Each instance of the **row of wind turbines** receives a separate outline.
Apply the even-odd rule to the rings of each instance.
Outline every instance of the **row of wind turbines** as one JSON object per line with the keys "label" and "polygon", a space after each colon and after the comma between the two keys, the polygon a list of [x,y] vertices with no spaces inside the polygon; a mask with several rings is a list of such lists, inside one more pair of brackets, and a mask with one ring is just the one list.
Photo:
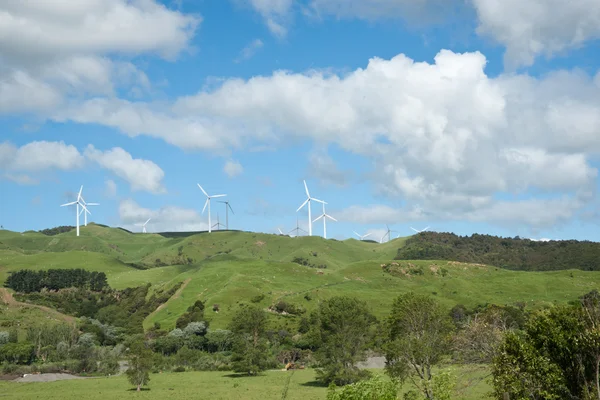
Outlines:
{"label": "row of wind turbines", "polygon": [[[323,237],[327,239],[327,219],[338,222],[334,217],[328,214],[325,209],[326,202],[311,196],[305,180],[303,180],[306,198],[296,211],[297,213],[306,206],[308,213],[308,235],[312,236],[313,231],[312,224],[323,219]],[[223,226],[227,231],[229,228],[229,211],[234,213],[229,201],[218,201],[225,204],[226,214],[226,225],[221,224],[217,216],[217,222],[213,225],[211,219],[211,199],[226,197],[226,194],[209,195],[199,183],[197,185],[206,198],[202,212],[203,215],[208,207],[208,232],[211,233],[213,228],[219,229]],[[76,235],[79,236],[80,232],[80,217],[83,212],[84,216],[84,225],[87,226],[87,215],[92,213],[88,209],[89,206],[97,206],[101,204],[97,203],[87,203],[82,196],[83,186],[82,184],[75,201],[63,204],[62,203],[61,207],[76,205]],[[312,201],[322,204],[322,214],[313,220],[312,218],[311,205]],[[387,231],[381,238],[379,242],[382,243],[386,237],[391,241],[391,232],[397,233],[397,231],[392,230],[386,225]],[[301,231],[307,233],[299,225],[298,218],[296,228],[289,232],[288,235],[295,231],[295,236],[299,236]],[[142,233],[147,233],[146,226],[151,221],[151,217],[142,224],[135,224],[142,227]],[[353,232],[362,241],[373,233],[369,233],[362,235],[354,231]],[[426,231],[429,227],[419,230],[411,227],[412,230],[419,233]],[[282,229],[278,228],[279,233],[283,235]]]}

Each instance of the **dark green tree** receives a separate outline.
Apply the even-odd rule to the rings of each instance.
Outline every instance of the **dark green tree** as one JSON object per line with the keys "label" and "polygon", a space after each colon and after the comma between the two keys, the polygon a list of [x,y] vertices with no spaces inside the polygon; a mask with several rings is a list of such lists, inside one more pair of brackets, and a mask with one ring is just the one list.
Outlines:
{"label": "dark green tree", "polygon": [[443,309],[436,300],[428,296],[411,292],[400,296],[394,301],[390,315],[387,321],[388,335],[388,342],[385,346],[386,358],[386,371],[389,375],[402,381],[409,379],[423,394],[428,399],[436,399],[433,389],[434,378],[432,368],[441,362],[444,356],[450,353],[451,336],[454,326],[447,310]]}
{"label": "dark green tree", "polygon": [[244,373],[251,375],[255,375],[266,369],[268,362],[268,348],[265,336],[267,324],[267,317],[265,311],[255,306],[248,306],[240,309],[235,315],[230,325],[230,330],[234,335],[232,353],[232,364],[234,372]]}
{"label": "dark green tree", "polygon": [[366,303],[355,298],[342,296],[344,297],[334,297],[322,302],[312,316],[313,325],[310,334],[311,338],[318,348],[315,355],[321,367],[317,371],[317,379],[328,384],[344,385],[353,383],[368,376],[368,371],[359,369],[356,363],[365,360],[367,347],[372,338],[377,319],[370,313]]}
{"label": "dark green tree", "polygon": [[189,323],[194,322],[199,322],[204,320],[204,311],[205,307],[203,302],[200,300],[198,300],[186,310],[186,312],[179,317],[176,322],[176,328],[184,329]]}

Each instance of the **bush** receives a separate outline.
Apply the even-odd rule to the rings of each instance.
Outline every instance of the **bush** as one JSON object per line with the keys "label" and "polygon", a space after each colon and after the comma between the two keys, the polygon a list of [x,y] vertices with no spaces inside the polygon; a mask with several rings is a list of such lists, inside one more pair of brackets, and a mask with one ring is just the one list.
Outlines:
{"label": "bush", "polygon": [[338,391],[335,384],[330,385],[327,394],[327,400],[396,400],[400,385],[396,380],[385,380],[378,375],[375,376],[367,380],[348,385],[339,390]]}
{"label": "bush", "polygon": [[0,361],[6,362],[14,364],[30,364],[34,359],[34,346],[29,343],[6,343],[0,347]]}
{"label": "bush", "polygon": [[264,294],[260,294],[253,297],[250,301],[253,303],[260,303],[263,299],[264,301],[265,296]]}

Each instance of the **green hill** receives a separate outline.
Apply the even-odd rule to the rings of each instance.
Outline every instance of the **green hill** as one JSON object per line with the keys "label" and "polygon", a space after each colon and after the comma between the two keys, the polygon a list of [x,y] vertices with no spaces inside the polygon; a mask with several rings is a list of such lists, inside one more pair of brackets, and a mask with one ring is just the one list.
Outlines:
{"label": "green hill", "polygon": [[450,233],[423,232],[408,239],[403,247],[399,248],[396,259],[401,260],[419,259],[436,260],[448,260],[487,264],[509,269],[533,271],[542,271],[572,269],[579,269],[591,271],[600,271],[600,243],[574,240],[564,241],[535,241],[518,237],[512,238],[504,238],[487,235],[476,234],[463,237]]}
{"label": "green hill", "polygon": [[[486,303],[508,304],[522,301],[532,308],[548,303],[570,301],[600,285],[600,272],[569,270],[546,272],[513,271],[484,265],[435,260],[393,261],[404,249],[414,246],[415,237],[396,239],[384,244],[357,241],[353,239],[342,241],[317,237],[291,237],[258,233],[227,231],[170,236],[131,233],[123,230],[91,224],[82,228],[79,239],[73,231],[48,236],[38,233],[19,233],[0,231],[0,280],[4,280],[9,272],[22,269],[79,268],[105,272],[112,288],[120,289],[152,283],[153,287],[168,288],[183,282],[181,289],[144,321],[146,328],[159,321],[165,328],[173,327],[177,318],[199,298],[207,304],[207,315],[213,327],[224,327],[240,304],[255,299],[264,309],[282,300],[308,312],[315,307],[320,299],[342,294],[355,296],[367,301],[378,316],[384,316],[397,295],[410,290],[431,294],[450,307],[460,303],[470,307]],[[272,314],[285,323],[297,323],[296,316]],[[212,312],[213,304],[218,304],[219,312]],[[294,259],[313,266],[297,264]]]}

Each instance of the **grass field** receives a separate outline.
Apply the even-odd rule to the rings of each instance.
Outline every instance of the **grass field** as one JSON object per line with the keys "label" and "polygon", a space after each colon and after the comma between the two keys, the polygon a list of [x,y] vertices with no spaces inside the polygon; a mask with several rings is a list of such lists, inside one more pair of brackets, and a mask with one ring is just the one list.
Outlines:
{"label": "grass field", "polygon": [[[296,371],[268,371],[257,377],[234,376],[227,372],[193,372],[152,374],[149,389],[138,393],[134,391],[124,376],[105,378],[36,383],[0,382],[0,396],[4,399],[26,399],[67,400],[84,398],[88,400],[121,399],[193,399],[204,398],[214,400],[242,399],[247,400],[325,400],[327,389],[317,384],[314,380],[315,374],[313,370],[298,370]],[[486,374],[485,370],[470,371],[453,368],[452,373],[459,377],[453,399],[476,400],[486,399],[490,389],[487,383],[480,379]],[[410,385],[405,385],[402,390],[408,390]],[[287,396],[282,396],[287,385]]]}
{"label": "grass field", "polygon": [[[433,295],[449,308],[459,303],[468,306],[487,303],[506,304],[524,302],[530,307],[538,307],[544,304],[573,300],[600,285],[600,272],[573,270],[550,272],[531,272],[511,271],[487,266],[439,261],[412,261],[412,265],[423,268],[424,274],[392,276],[382,270],[381,264],[392,260],[404,239],[398,239],[382,244],[354,240],[336,241],[313,236],[296,238],[247,232],[219,232],[165,237],[155,234],[132,234],[122,230],[91,224],[83,228],[78,239],[73,231],[50,237],[34,232],[23,234],[0,230],[0,280],[4,280],[9,272],[20,269],[79,268],[106,272],[110,286],[118,289],[150,283],[156,286],[168,287],[178,282],[187,282],[183,290],[145,320],[145,327],[159,321],[165,329],[173,327],[178,316],[198,298],[207,304],[207,317],[214,328],[226,327],[239,304],[261,294],[266,297],[258,304],[266,308],[280,299],[311,310],[323,299],[336,295],[352,295],[367,301],[375,314],[381,318],[386,315],[394,298],[409,290]],[[294,257],[306,258],[313,264],[326,264],[328,269],[318,269],[291,263]],[[146,269],[136,269],[127,263],[150,266],[157,261],[171,265]],[[286,323],[293,321],[293,316],[272,316]],[[434,271],[444,267],[449,273],[444,277]],[[213,303],[220,305],[220,313],[211,312]]]}

